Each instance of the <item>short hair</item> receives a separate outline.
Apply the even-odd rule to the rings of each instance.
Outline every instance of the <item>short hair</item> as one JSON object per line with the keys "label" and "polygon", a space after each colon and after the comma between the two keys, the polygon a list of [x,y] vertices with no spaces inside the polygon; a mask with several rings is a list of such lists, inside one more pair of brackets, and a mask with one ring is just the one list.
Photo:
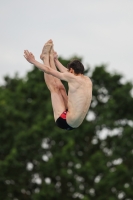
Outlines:
{"label": "short hair", "polygon": [[80,60],[75,60],[71,61],[70,63],[68,63],[67,67],[69,71],[70,69],[71,68],[72,68],[76,74],[84,74],[84,67],[82,63],[81,64]]}

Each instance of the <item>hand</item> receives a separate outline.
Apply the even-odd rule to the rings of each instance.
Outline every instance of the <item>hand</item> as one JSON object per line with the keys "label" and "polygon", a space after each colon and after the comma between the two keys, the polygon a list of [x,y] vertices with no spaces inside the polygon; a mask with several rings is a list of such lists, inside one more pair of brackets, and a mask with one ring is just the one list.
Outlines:
{"label": "hand", "polygon": [[30,52],[28,50],[24,50],[24,56],[28,62],[30,62],[32,65],[34,63],[35,59],[34,55]]}

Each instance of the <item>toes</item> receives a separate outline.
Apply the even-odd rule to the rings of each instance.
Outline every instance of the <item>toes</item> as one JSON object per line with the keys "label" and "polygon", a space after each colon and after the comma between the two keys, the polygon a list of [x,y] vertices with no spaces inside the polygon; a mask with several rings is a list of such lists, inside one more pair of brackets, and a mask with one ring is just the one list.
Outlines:
{"label": "toes", "polygon": [[51,38],[50,40],[47,41],[49,42],[53,42]]}

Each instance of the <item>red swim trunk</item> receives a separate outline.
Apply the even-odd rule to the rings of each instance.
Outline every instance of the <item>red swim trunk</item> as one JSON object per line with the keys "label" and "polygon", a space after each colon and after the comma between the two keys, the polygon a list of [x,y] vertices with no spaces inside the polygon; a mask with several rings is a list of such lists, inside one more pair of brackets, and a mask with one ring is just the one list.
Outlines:
{"label": "red swim trunk", "polygon": [[66,118],[67,112],[68,111],[64,111],[56,121],[57,126],[61,128],[62,129],[71,130],[75,129],[73,128],[67,124]]}

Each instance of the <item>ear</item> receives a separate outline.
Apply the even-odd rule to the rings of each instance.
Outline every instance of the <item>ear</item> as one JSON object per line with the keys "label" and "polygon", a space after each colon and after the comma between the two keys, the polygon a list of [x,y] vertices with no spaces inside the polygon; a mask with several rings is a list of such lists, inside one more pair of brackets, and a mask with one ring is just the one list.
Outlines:
{"label": "ear", "polygon": [[71,67],[69,71],[71,72],[69,73],[74,73],[74,71]]}

